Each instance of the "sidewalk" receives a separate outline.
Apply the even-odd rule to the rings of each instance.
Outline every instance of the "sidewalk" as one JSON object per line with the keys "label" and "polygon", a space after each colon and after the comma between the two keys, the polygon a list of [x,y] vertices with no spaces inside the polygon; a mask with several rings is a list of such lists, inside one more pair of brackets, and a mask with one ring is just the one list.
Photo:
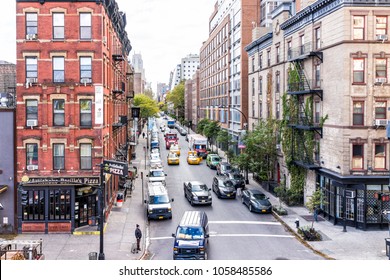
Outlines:
{"label": "sidewalk", "polygon": [[[323,241],[306,241],[297,233],[296,220],[299,219],[300,227],[312,225],[313,214],[309,212],[307,208],[300,206],[290,207],[283,203],[281,206],[287,210],[288,215],[280,216],[273,212],[274,217],[285,225],[286,229],[296,236],[308,247],[328,259],[347,260],[388,260],[386,253],[385,239],[390,237],[389,229],[379,229],[363,231],[352,227],[346,227],[347,232],[343,232],[343,227],[339,225],[335,225],[318,214],[318,222],[314,222],[314,228],[322,235]],[[279,205],[279,199],[262,188],[261,184],[257,183],[250,173],[247,187],[260,188],[270,198],[270,202],[274,205]],[[222,158],[226,159],[225,153],[218,148],[218,153]]]}
{"label": "sidewalk", "polygon": [[[104,235],[103,250],[106,260],[130,260],[147,259],[146,248],[146,242],[148,234],[146,224],[147,219],[145,217],[146,214],[143,202],[141,187],[142,187],[141,172],[144,174],[144,180],[146,179],[145,166],[145,155],[143,149],[146,144],[146,139],[139,137],[139,143],[136,147],[136,159],[131,162],[138,168],[138,177],[135,181],[135,187],[130,197],[129,194],[121,207],[115,206],[114,205],[104,226]],[[46,260],[88,260],[90,251],[99,254],[100,246],[100,234],[98,226],[86,226],[78,229],[72,234],[20,234],[15,237],[15,240],[43,240],[43,251]],[[136,224],[139,224],[143,235],[141,243],[141,251],[135,254],[131,253],[132,244],[136,242],[135,235],[135,230]]]}

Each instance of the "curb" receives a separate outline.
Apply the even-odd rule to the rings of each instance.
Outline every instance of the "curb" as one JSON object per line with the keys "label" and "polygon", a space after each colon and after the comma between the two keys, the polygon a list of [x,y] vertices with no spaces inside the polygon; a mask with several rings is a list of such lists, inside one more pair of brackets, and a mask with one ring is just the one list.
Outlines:
{"label": "curb", "polygon": [[[98,231],[75,231],[74,230],[73,235],[100,235],[100,230],[96,230]],[[106,230],[108,223],[105,223],[103,229],[103,233],[107,232],[106,231]]]}
{"label": "curb", "polygon": [[328,260],[335,260],[335,259],[318,250],[314,248],[305,240],[296,232],[276,213],[272,210],[272,214],[287,230],[291,233],[305,246],[311,250],[315,253],[323,257]]}

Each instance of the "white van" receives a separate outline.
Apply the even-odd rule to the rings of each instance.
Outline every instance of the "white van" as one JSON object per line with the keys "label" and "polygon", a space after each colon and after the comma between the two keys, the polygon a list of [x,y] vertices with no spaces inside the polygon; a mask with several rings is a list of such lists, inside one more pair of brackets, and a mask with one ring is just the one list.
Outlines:
{"label": "white van", "polygon": [[164,185],[160,182],[149,182],[148,185],[147,199],[144,201],[147,206],[147,214],[148,220],[153,219],[172,219],[172,209],[171,204],[174,200],[169,198],[167,190]]}

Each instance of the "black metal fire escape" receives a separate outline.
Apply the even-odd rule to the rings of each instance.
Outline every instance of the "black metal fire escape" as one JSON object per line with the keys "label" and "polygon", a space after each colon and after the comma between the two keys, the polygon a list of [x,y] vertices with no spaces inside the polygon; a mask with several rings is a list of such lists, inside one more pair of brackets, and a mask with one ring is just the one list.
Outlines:
{"label": "black metal fire escape", "polygon": [[323,63],[323,54],[319,51],[312,51],[310,42],[299,47],[299,48],[288,51],[288,61],[292,63],[294,74],[295,74],[293,79],[289,78],[287,92],[296,103],[298,109],[295,116],[291,116],[289,125],[292,129],[292,157],[293,163],[310,170],[314,170],[320,168],[319,164],[314,159],[314,155],[305,144],[305,137],[307,137],[307,132],[314,131],[313,138],[316,132],[322,139],[322,127],[318,122],[314,122],[314,113],[311,111],[312,115],[308,115],[306,108],[306,102],[313,102],[313,98],[309,99],[306,97],[317,95],[322,102],[323,96],[323,89],[322,91],[320,80],[316,79],[308,79],[304,70],[304,63],[310,59],[314,62],[314,58],[319,63]]}

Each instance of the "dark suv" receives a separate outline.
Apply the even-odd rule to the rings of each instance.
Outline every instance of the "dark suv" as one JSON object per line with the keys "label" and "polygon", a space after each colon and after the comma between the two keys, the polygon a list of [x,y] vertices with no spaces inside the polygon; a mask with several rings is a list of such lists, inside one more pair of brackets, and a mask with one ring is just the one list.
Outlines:
{"label": "dark suv", "polygon": [[245,188],[245,182],[244,178],[242,174],[238,172],[229,172],[231,173],[227,173],[226,176],[227,177],[231,180],[233,184],[236,189],[239,188]]}
{"label": "dark suv", "polygon": [[227,162],[222,162],[218,163],[216,167],[217,173],[217,175],[225,175],[230,172],[232,171],[232,165]]}
{"label": "dark suv", "polygon": [[234,186],[233,182],[225,176],[218,176],[218,175],[213,178],[212,188],[213,192],[217,195],[218,198],[231,198],[235,199],[236,197],[236,189]]}

